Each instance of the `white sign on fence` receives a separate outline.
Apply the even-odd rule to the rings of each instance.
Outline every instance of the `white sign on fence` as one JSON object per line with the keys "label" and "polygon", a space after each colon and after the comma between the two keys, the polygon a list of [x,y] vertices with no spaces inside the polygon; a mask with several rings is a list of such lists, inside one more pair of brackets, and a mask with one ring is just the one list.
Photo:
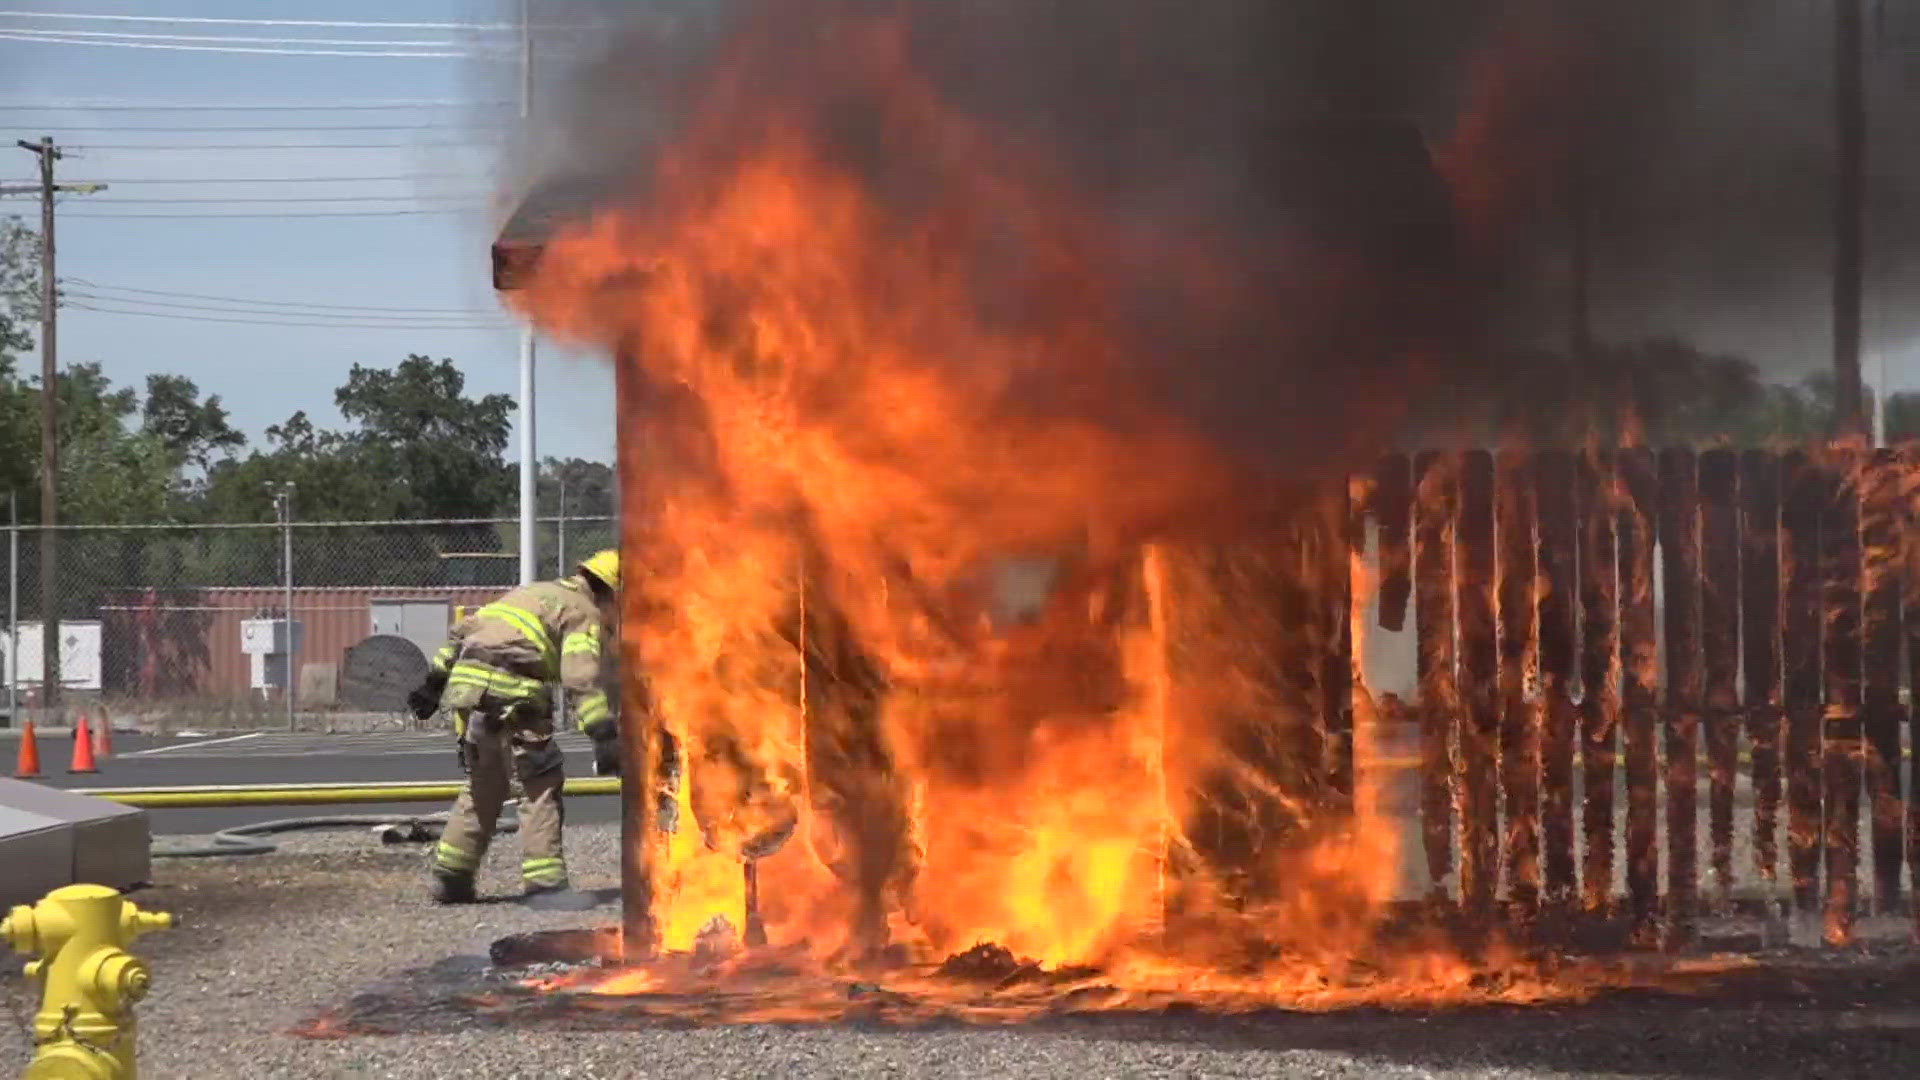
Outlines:
{"label": "white sign on fence", "polygon": [[[59,627],[62,646],[60,652],[62,686],[69,689],[98,691],[102,688],[101,625],[97,620],[62,621]],[[8,634],[0,633],[0,668],[5,668],[7,685],[16,685],[24,691],[41,685],[43,672],[42,627],[38,622],[24,622],[20,624],[17,656],[18,683],[11,665],[15,654]]]}

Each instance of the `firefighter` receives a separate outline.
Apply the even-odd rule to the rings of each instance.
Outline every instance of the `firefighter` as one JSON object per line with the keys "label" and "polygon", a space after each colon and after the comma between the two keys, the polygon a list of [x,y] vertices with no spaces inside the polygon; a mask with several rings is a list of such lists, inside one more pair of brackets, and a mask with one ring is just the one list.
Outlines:
{"label": "firefighter", "polygon": [[563,756],[554,739],[554,683],[575,695],[576,722],[592,740],[595,774],[618,773],[617,726],[602,679],[603,628],[612,625],[620,576],[618,553],[608,549],[583,561],[571,577],[522,586],[457,621],[447,642],[432,659],[427,680],[409,696],[412,711],[423,720],[443,708],[452,713],[465,781],[433,856],[430,893],[437,903],[469,903],[475,899],[474,880],[510,791],[510,771],[521,782],[520,826],[523,886],[529,897],[568,890],[569,880],[563,852]]}

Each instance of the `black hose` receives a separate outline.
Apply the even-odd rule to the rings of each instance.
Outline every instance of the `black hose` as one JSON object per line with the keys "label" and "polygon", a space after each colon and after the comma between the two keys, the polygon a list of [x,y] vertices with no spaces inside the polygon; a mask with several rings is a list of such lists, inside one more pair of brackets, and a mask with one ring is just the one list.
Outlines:
{"label": "black hose", "polygon": [[[303,817],[273,820],[215,831],[210,845],[170,848],[155,847],[150,853],[153,858],[197,858],[269,854],[278,850],[277,845],[261,842],[251,838],[286,832],[333,828],[396,826],[413,826],[417,833],[412,839],[430,840],[437,836],[437,827],[444,825],[447,812],[420,816],[373,815],[346,815]],[[513,833],[520,827],[516,817],[503,817],[496,829],[497,834]]]}

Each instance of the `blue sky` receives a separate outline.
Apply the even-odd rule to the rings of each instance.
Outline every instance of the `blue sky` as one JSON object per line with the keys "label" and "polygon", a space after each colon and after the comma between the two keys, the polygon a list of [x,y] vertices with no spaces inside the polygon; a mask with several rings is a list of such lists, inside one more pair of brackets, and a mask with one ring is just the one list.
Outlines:
{"label": "blue sky", "polygon": [[[62,182],[108,181],[109,191],[64,200],[58,221],[59,273],[74,304],[150,312],[138,315],[62,309],[61,362],[98,362],[115,382],[140,384],[150,372],[178,372],[220,396],[250,439],[297,410],[337,422],[331,395],[354,363],[388,366],[412,351],[454,358],[476,393],[517,391],[518,333],[491,291],[488,251],[498,149],[515,112],[479,104],[511,98],[517,86],[514,64],[452,58],[259,55],[53,43],[45,33],[473,41],[473,33],[440,29],[344,29],[40,19],[0,15],[0,34],[29,31],[39,39],[0,41],[0,183],[32,179],[36,160],[12,142],[47,135],[78,149],[59,166]],[[41,12],[250,19],[497,23],[512,16],[510,4],[446,0],[134,3],[127,0],[0,0],[0,8]],[[542,342],[536,431],[541,455],[611,459],[611,373],[603,358],[567,353]],[[26,107],[67,102],[243,106],[385,103],[396,101],[458,101],[472,107],[314,111],[58,110]],[[382,149],[131,150],[125,147],[381,143]],[[0,198],[0,213],[38,219],[34,200]],[[317,132],[331,126],[401,128],[395,131]],[[403,215],[337,216],[359,210],[417,211]],[[229,318],[320,325],[236,325]],[[330,196],[354,201],[258,202]],[[287,182],[310,177],[352,177],[342,182]],[[219,133],[220,126],[275,130]],[[294,309],[294,303],[356,310]],[[216,202],[133,202],[190,198]]]}

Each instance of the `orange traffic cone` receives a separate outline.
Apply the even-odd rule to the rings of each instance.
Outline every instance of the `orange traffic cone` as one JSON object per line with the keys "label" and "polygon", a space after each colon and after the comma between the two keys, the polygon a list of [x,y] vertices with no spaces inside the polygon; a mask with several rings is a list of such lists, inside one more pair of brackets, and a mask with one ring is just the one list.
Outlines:
{"label": "orange traffic cone", "polygon": [[93,730],[93,751],[96,758],[102,760],[109,759],[112,755],[111,723],[109,718],[104,712],[97,726]]}
{"label": "orange traffic cone", "polygon": [[38,778],[41,774],[40,761],[34,729],[30,719],[24,722],[17,759],[15,777],[19,779],[29,779]]}
{"label": "orange traffic cone", "polygon": [[74,733],[72,759],[68,771],[75,774],[97,772],[91,737],[86,719],[83,714],[78,720]]}

